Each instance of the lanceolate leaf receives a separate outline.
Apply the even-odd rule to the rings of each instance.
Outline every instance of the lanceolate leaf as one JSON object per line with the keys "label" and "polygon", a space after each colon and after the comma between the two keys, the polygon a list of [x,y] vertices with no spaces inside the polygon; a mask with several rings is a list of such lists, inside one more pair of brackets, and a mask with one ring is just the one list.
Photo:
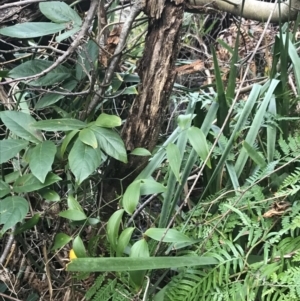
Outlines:
{"label": "lanceolate leaf", "polygon": [[179,149],[175,144],[171,143],[167,146],[166,153],[167,151],[167,158],[169,162],[171,169],[175,176],[177,181],[180,182],[180,178],[179,174],[181,162],[181,157]]}
{"label": "lanceolate leaf", "polygon": [[65,25],[63,24],[56,24],[48,22],[30,22],[26,23],[18,24],[0,29],[0,34],[11,37],[16,38],[26,39],[27,38],[33,38],[51,34],[53,34],[65,29]]}
{"label": "lanceolate leaf", "polygon": [[143,234],[155,240],[159,241],[175,243],[192,242],[193,240],[184,234],[174,229],[157,228],[150,228]]}
{"label": "lanceolate leaf", "polygon": [[16,180],[13,186],[13,191],[16,193],[23,193],[27,192],[36,191],[40,189],[48,186],[52,184],[61,180],[63,180],[61,178],[56,175],[52,173],[49,173],[46,178],[44,183],[42,183],[35,177],[31,174],[27,174],[20,177]]}
{"label": "lanceolate leaf", "polygon": [[94,148],[94,149],[98,147],[98,143],[95,135],[93,131],[89,128],[84,128],[86,129],[81,130],[79,134],[79,139],[85,144],[90,146]]}
{"label": "lanceolate leaf", "polygon": [[32,172],[35,177],[38,178],[40,182],[44,183],[46,177],[49,171],[51,171],[51,167],[56,153],[56,148],[55,144],[51,141],[45,141],[35,146],[30,155],[29,162],[30,160],[29,165]]}
{"label": "lanceolate leaf", "polygon": [[121,257],[110,258],[106,257],[94,258],[79,258],[72,260],[72,262],[67,265],[67,271],[76,272],[74,271],[87,272],[120,271],[135,271],[143,269],[147,270],[184,267],[191,267],[200,266],[215,265],[219,263],[219,261],[212,257],[190,256],[175,256],[173,257],[129,257],[125,258]]}
{"label": "lanceolate leaf", "polygon": [[12,158],[23,149],[24,149],[27,147],[28,143],[29,142],[24,140],[10,139],[0,140],[0,164],[1,164],[7,161]]}
{"label": "lanceolate leaf", "polygon": [[[192,127],[187,130],[187,132],[188,138],[191,144],[197,153],[204,162],[207,158],[209,151],[207,143],[206,138],[201,129],[194,127]],[[210,169],[211,167],[210,158],[207,162],[207,165]]]}
{"label": "lanceolate leaf", "polygon": [[140,188],[141,182],[140,180],[136,180],[128,186],[124,194],[122,202],[123,206],[125,210],[128,214],[132,214],[136,208],[137,205],[140,197]]}
{"label": "lanceolate leaf", "polygon": [[[30,60],[16,67],[9,72],[9,76],[13,78],[20,78],[34,75],[38,74],[51,66],[54,62],[38,59]],[[67,79],[72,75],[69,69],[61,65],[49,72],[44,76],[38,79],[29,82],[28,85],[39,86],[49,86]]]}
{"label": "lanceolate leaf", "polygon": [[29,208],[28,203],[24,198],[17,196],[11,196],[13,197],[8,197],[0,201],[0,222],[3,226],[1,230],[0,235],[3,235],[8,229],[12,227],[19,222],[23,220],[28,212]]}
{"label": "lanceolate leaf", "polygon": [[75,176],[76,180],[79,184],[83,181],[97,169],[101,163],[101,151],[97,148],[95,149],[83,143],[78,139],[77,139],[69,155],[69,160],[70,168],[72,172]]}
{"label": "lanceolate leaf", "polygon": [[79,120],[70,118],[62,118],[60,119],[56,119],[39,121],[34,124],[34,127],[45,131],[52,131],[50,132],[59,131],[69,131],[83,128],[87,125],[85,123]]}
{"label": "lanceolate leaf", "polygon": [[100,127],[94,125],[90,128],[94,131],[99,145],[102,150],[108,155],[122,162],[127,163],[127,153],[123,142],[119,135],[115,132],[113,130]]}
{"label": "lanceolate leaf", "polygon": [[107,224],[107,238],[113,250],[115,251],[117,250],[118,236],[121,221],[124,211],[124,209],[120,209],[115,212],[112,215],[109,219],[108,223]]}
{"label": "lanceolate leaf", "polygon": [[33,129],[33,125],[36,123],[35,119],[28,114],[22,112],[12,111],[5,111],[0,113],[0,118],[1,116],[2,121],[9,130],[18,136],[26,140],[36,143],[38,143],[43,140],[41,133],[34,128]]}
{"label": "lanceolate leaf", "polygon": [[79,15],[69,6],[65,3],[60,1],[46,1],[48,2],[43,2],[39,3],[39,7],[41,11],[47,18],[56,23],[65,23],[72,22],[76,25],[80,26],[82,22],[82,21]]}

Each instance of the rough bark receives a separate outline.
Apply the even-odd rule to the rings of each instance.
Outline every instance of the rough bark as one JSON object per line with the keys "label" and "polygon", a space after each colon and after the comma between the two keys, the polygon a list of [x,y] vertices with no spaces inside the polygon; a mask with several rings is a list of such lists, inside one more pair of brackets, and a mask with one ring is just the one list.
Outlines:
{"label": "rough bark", "polygon": [[[122,131],[122,137],[128,151],[138,147],[143,147],[152,151],[157,144],[159,132],[164,119],[166,109],[176,75],[175,69],[175,65],[180,43],[180,31],[182,23],[184,9],[183,5],[166,0],[160,18],[149,18],[149,24],[148,31],[145,43],[145,50],[139,64],[138,71],[140,78],[140,84],[138,88],[138,94],[133,103],[128,117]],[[148,160],[148,158],[136,156],[129,156],[129,161],[126,165],[119,162],[114,162],[114,168],[111,174],[112,178],[126,178],[123,183],[125,188],[132,181]],[[151,1],[149,1],[146,9],[146,13],[151,12]]]}

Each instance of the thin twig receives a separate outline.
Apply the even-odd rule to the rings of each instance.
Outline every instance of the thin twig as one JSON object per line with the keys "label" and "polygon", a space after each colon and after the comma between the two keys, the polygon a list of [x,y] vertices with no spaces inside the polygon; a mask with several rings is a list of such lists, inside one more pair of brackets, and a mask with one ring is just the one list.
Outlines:
{"label": "thin twig", "polygon": [[[120,32],[119,42],[115,50],[113,58],[111,59],[103,81],[102,86],[109,84],[113,78],[114,72],[118,64],[121,57],[122,51],[124,49],[127,38],[131,29],[133,23],[135,19],[143,9],[145,5],[145,0],[137,0],[134,4],[131,10],[129,15],[123,25],[121,33]],[[85,112],[84,111],[80,119],[84,120],[97,106],[102,98],[101,96],[105,92],[106,87],[101,87],[97,92],[92,99]]]}
{"label": "thin twig", "polygon": [[25,77],[11,80],[5,82],[1,82],[0,84],[2,85],[7,84],[11,84],[12,82],[28,80],[33,80],[45,75],[54,69],[65,61],[73,52],[77,50],[77,49],[83,41],[93,21],[96,11],[98,4],[98,0],[92,0],[85,20],[79,33],[65,53],[56,60],[51,66],[39,73],[35,75]]}
{"label": "thin twig", "polygon": [[21,1],[5,4],[0,6],[0,10],[2,10],[6,8],[18,6],[26,5],[34,3],[45,2],[48,0],[23,0]]}

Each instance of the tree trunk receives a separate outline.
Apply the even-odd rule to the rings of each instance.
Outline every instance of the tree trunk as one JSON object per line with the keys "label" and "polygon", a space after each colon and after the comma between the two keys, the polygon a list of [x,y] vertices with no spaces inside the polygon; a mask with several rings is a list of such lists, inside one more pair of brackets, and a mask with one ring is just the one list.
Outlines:
{"label": "tree trunk", "polygon": [[[149,17],[148,32],[146,38],[144,52],[139,64],[138,71],[140,78],[140,84],[138,88],[138,94],[133,103],[128,117],[122,131],[122,138],[129,152],[138,147],[143,147],[151,151],[153,150],[157,143],[159,134],[165,115],[165,113],[176,75],[175,66],[180,43],[180,31],[182,23],[184,9],[182,4],[173,2],[166,0],[162,11],[160,17],[156,14],[153,18]],[[123,182],[123,189],[128,186],[142,169],[148,161],[148,157],[132,156],[129,155],[129,162],[125,164],[115,161],[113,168],[108,176],[110,178],[117,178],[121,179],[126,177]],[[146,14],[151,15],[151,7],[156,1],[149,1],[146,5]],[[108,191],[112,192],[112,186],[115,190],[117,187],[108,179],[110,188]],[[106,201],[114,199],[110,197],[104,197]]]}

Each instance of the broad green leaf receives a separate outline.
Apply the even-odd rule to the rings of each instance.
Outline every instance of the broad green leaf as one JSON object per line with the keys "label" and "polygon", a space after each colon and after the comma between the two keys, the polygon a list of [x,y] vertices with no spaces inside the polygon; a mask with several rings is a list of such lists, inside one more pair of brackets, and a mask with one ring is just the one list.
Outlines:
{"label": "broad green leaf", "polygon": [[98,126],[108,128],[113,128],[121,125],[122,123],[122,121],[120,117],[115,115],[111,115],[104,113],[102,113],[97,119],[95,123]]}
{"label": "broad green leaf", "polygon": [[50,172],[46,177],[45,181],[46,182],[42,183],[32,174],[27,174],[22,176],[17,179],[13,186],[13,191],[16,193],[22,193],[36,191],[40,189],[48,186],[61,180],[62,180],[60,177]]}
{"label": "broad green leaf", "polygon": [[[51,93],[52,92],[46,94],[46,95],[39,99],[35,106],[35,109],[41,109],[49,106],[57,102],[67,96],[59,94]],[[55,91],[62,92],[71,92],[77,86],[77,82],[75,80],[71,80],[64,83],[61,85],[62,86]]]}
{"label": "broad green leaf", "polygon": [[125,210],[128,214],[132,214],[136,208],[137,205],[139,201],[140,195],[140,188],[141,182],[140,180],[136,180],[128,186],[123,196],[122,203],[123,206]]}
{"label": "broad green leaf", "polygon": [[130,86],[126,88],[125,89],[122,93],[122,95],[137,95],[138,93],[137,88],[136,90],[136,85],[132,85],[134,86]]}
{"label": "broad green leaf", "polygon": [[[194,127],[190,127],[187,131],[188,138],[191,144],[197,153],[204,162],[207,158],[209,151],[207,143],[206,138],[201,129]],[[208,159],[207,164],[208,167],[211,168],[211,164],[210,159]]]}
{"label": "broad green leaf", "polygon": [[68,209],[68,210],[63,211],[59,213],[59,216],[63,217],[67,219],[75,221],[79,221],[87,219],[87,217],[84,212],[83,212],[79,210]]}
{"label": "broad green leaf", "polygon": [[54,244],[52,248],[50,249],[53,251],[59,249],[63,247],[67,244],[72,240],[72,237],[71,237],[66,234],[62,233],[58,233],[55,237],[54,242]]}
{"label": "broad green leaf", "polygon": [[40,214],[35,214],[33,217],[28,220],[23,224],[19,226],[17,226],[15,232],[14,230],[14,235],[17,235],[22,233],[32,228],[39,222],[40,218]]}
{"label": "broad green leaf", "polygon": [[140,189],[140,195],[147,195],[166,192],[167,188],[163,185],[162,184],[157,182],[153,179],[149,178],[151,179],[145,179],[141,180]]}
{"label": "broad green leaf", "polygon": [[70,132],[65,136],[65,137],[62,144],[61,149],[61,156],[63,157],[67,147],[76,134],[80,131],[78,130],[74,130]]}
{"label": "broad green leaf", "polygon": [[113,130],[100,127],[93,125],[94,126],[90,127],[94,132],[96,136],[98,143],[98,144],[103,151],[108,155],[124,163],[127,163],[127,153],[123,142],[119,135],[114,131]]}
{"label": "broad green leaf", "polygon": [[131,238],[133,232],[135,228],[133,227],[129,227],[122,231],[122,232],[120,235],[118,240],[116,253],[119,258],[120,255],[120,257],[122,256],[125,249],[128,245]]}
{"label": "broad green leaf", "polygon": [[124,211],[124,209],[120,209],[115,212],[112,215],[109,219],[107,225],[107,238],[113,250],[115,251],[117,250],[118,236],[121,221]]}
{"label": "broad green leaf", "polygon": [[12,227],[25,218],[29,210],[29,206],[27,200],[22,197],[16,196],[12,196],[4,199],[0,201],[0,224],[3,225],[2,230],[1,228],[0,235],[2,236],[8,229]]}
{"label": "broad green leaf", "polygon": [[106,257],[94,258],[80,258],[72,260],[72,262],[67,265],[67,271],[74,272],[92,272],[115,271],[135,271],[143,269],[145,270],[162,269],[171,268],[188,267],[203,266],[220,264],[218,260],[212,257],[192,256],[176,256],[172,257],[139,257],[141,258],[133,257],[121,257],[110,258]]}
{"label": "broad green leaf", "polygon": [[52,202],[56,202],[60,201],[60,197],[58,193],[51,189],[47,188],[46,188],[44,189],[40,192],[40,193],[45,200]]}
{"label": "broad green leaf", "polygon": [[136,148],[132,151],[131,151],[130,155],[143,156],[150,156],[152,155],[150,151],[144,148]]}
{"label": "broad green leaf", "polygon": [[0,164],[1,164],[8,161],[8,160],[12,158],[21,151],[21,150],[26,148],[28,144],[28,141],[13,139],[5,139],[0,141]]}
{"label": "broad green leaf", "polygon": [[[137,258],[141,257],[142,258],[146,258],[150,257],[149,249],[147,241],[144,239],[138,240],[140,241],[135,242],[131,249],[130,253],[130,257],[133,258]],[[138,271],[130,271],[130,279],[133,283],[137,289],[142,287],[144,279],[146,272],[146,270],[140,270]]]}
{"label": "broad green leaf", "polygon": [[56,152],[56,148],[55,144],[51,141],[44,141],[39,144],[33,148],[29,158],[29,166],[34,176],[39,179],[40,182],[44,183],[46,177],[49,171],[51,171],[51,167],[54,161],[55,156]]}
{"label": "broad green leaf", "polygon": [[77,200],[78,199],[76,199],[71,195],[69,195],[67,200],[68,208],[74,210],[78,210],[84,212],[82,207]]}
{"label": "broad green leaf", "polygon": [[85,128],[81,130],[79,134],[79,138],[81,141],[81,142],[94,148],[94,149],[98,147],[98,143],[95,135],[93,131],[89,128]]}
{"label": "broad green leaf", "polygon": [[[39,59],[34,59],[21,64],[16,67],[9,72],[9,76],[16,79],[35,75],[40,73],[51,66],[52,66],[53,62]],[[33,80],[27,83],[28,85],[37,86],[49,86],[68,79],[72,75],[71,70],[59,64],[56,68],[49,72],[44,76],[35,80]]]}
{"label": "broad green leaf", "polygon": [[1,180],[0,181],[0,198],[2,198],[8,194],[10,193],[10,188],[9,184]]}
{"label": "broad green leaf", "polygon": [[[99,52],[99,47],[94,41],[90,40],[89,41],[86,45],[82,45],[82,48],[78,55],[76,67],[76,79],[79,81],[86,77],[89,72],[95,68],[96,67],[92,64],[97,61],[98,54]],[[83,68],[84,65],[84,70]]]}
{"label": "broad green leaf", "polygon": [[175,243],[192,242],[193,240],[186,235],[174,229],[157,228],[150,228],[143,234],[157,241],[167,242],[171,243]]}
{"label": "broad green leaf", "polygon": [[180,175],[179,175],[181,163],[181,157],[179,149],[175,144],[171,143],[169,144],[168,145],[166,150],[167,156],[167,158],[169,162],[171,169],[175,176],[177,181],[180,183]]}
{"label": "broad green leaf", "polygon": [[48,2],[43,2],[39,3],[39,6],[40,10],[47,18],[55,23],[72,23],[78,26],[82,25],[82,21],[79,15],[70,6],[63,2],[59,1],[46,1]]}
{"label": "broad green leaf", "polygon": [[60,34],[57,37],[56,35],[55,41],[59,43],[64,40],[76,34],[81,28],[80,26],[76,26],[70,30],[66,31],[65,32]]}
{"label": "broad green leaf", "polygon": [[87,178],[100,166],[101,162],[101,152],[98,148],[94,149],[91,147],[83,143],[78,139],[77,139],[70,153],[68,158],[70,166],[71,171],[75,176],[77,183],[79,184]]}
{"label": "broad green leaf", "polygon": [[15,38],[19,38],[23,39],[39,37],[41,36],[53,34],[65,29],[65,25],[63,24],[56,24],[48,22],[24,22],[26,23],[17,24],[12,26],[6,27],[0,29],[0,34],[11,37]]}
{"label": "broad green leaf", "polygon": [[2,121],[8,129],[16,135],[24,139],[32,142],[37,143],[41,142],[43,139],[41,133],[34,128],[33,127],[36,122],[36,120],[28,114],[22,112],[12,111],[5,111],[0,113],[0,118],[1,116]]}
{"label": "broad green leaf", "polygon": [[79,120],[71,118],[62,118],[60,119],[55,119],[45,120],[39,121],[34,124],[34,127],[39,129],[41,130],[54,132],[59,131],[68,131],[80,129],[85,127],[86,125],[87,124]]}
{"label": "broad green leaf", "polygon": [[80,237],[81,236],[77,236],[73,241],[73,249],[77,257],[77,258],[81,258],[86,257],[86,250],[82,240]]}

